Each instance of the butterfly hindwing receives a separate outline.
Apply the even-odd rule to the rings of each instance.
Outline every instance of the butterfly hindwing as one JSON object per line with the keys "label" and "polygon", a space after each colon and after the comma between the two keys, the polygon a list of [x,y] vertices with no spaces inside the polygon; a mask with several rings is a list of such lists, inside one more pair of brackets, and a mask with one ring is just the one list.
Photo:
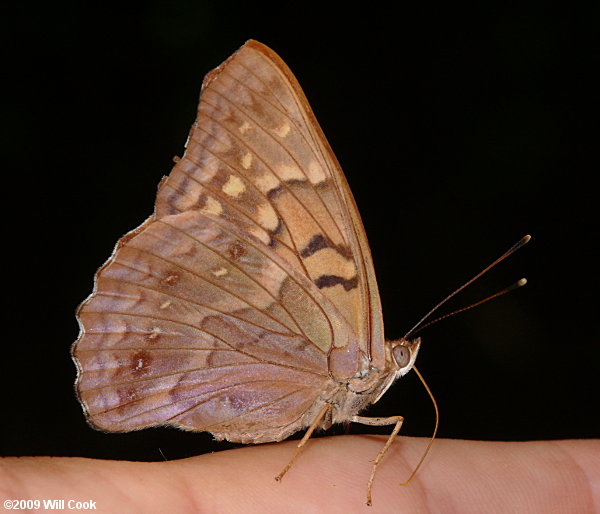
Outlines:
{"label": "butterfly hindwing", "polygon": [[[79,318],[85,332],[78,342],[75,353],[81,372],[78,383],[80,398],[86,406],[92,423],[106,430],[119,431],[166,423],[216,433],[229,433],[233,413],[240,424],[254,413],[264,431],[272,427],[262,411],[275,412],[280,402],[292,402],[300,412],[307,410],[322,390],[327,379],[327,352],[333,341],[331,319],[335,319],[335,309],[326,310],[314,300],[319,290],[306,291],[314,286],[300,275],[286,272],[284,262],[268,256],[269,247],[250,236],[243,235],[236,226],[199,212],[190,211],[152,221],[118,247],[111,259],[98,273],[95,292],[79,310]],[[243,401],[233,401],[242,391],[245,399],[256,388],[256,400],[242,409]],[[237,411],[219,411],[215,405],[218,401],[238,404]],[[272,391],[259,398],[258,389]],[[281,418],[273,415],[278,427],[282,425]]]}

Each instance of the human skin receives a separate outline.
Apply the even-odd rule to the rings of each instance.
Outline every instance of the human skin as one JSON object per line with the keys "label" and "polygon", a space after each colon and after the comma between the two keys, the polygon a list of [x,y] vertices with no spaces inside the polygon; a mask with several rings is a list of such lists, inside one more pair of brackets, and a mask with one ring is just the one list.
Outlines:
{"label": "human skin", "polygon": [[0,490],[2,499],[55,499],[95,500],[98,512],[208,512],[212,513],[227,512],[318,512],[487,513],[600,513],[600,440],[578,440],[523,442],[488,442],[453,440],[436,440],[423,466],[408,486],[401,486],[422,454],[428,439],[399,437],[382,461],[375,478],[372,507],[366,506],[366,486],[372,462],[386,439],[380,436],[337,436],[310,440],[291,469],[280,483],[273,479],[293,454],[295,441],[246,447],[174,461],[147,463],[54,457],[10,457],[0,460]]}

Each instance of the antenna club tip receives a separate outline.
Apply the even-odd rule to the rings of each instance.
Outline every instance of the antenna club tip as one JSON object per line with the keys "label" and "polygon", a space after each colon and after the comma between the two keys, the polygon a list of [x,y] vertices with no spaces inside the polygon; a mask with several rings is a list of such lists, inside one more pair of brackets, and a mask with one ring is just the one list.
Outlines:
{"label": "antenna club tip", "polygon": [[531,239],[531,235],[528,234],[524,236],[521,241],[522,241],[522,244],[524,244],[528,243]]}
{"label": "antenna club tip", "polygon": [[521,287],[527,284],[527,280],[526,278],[522,278],[517,282],[517,286],[520,287]]}

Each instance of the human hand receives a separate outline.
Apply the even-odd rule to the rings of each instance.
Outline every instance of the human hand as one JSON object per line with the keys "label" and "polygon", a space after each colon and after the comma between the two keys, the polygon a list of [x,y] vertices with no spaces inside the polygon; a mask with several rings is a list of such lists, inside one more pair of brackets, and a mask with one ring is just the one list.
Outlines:
{"label": "human hand", "polygon": [[0,461],[0,481],[3,499],[56,499],[93,500],[96,505],[96,512],[345,512],[385,512],[536,513],[597,512],[600,508],[600,440],[575,440],[528,442],[487,442],[437,439],[423,466],[408,486],[401,486],[420,457],[427,443],[427,439],[399,437],[389,450],[378,469],[373,488],[373,506],[366,507],[366,486],[373,460],[386,440],[384,436],[338,436],[310,440],[289,472],[280,483],[273,479],[293,454],[295,441],[246,447],[174,461],[148,463],[72,458],[35,457],[7,458]]}

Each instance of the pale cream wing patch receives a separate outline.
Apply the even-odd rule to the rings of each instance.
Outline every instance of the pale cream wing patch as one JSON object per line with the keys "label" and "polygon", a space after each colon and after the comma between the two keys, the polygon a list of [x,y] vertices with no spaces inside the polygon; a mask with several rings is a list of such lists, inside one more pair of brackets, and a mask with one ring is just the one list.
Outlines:
{"label": "pale cream wing patch", "polygon": [[204,81],[197,119],[190,134],[185,154],[161,186],[156,204],[156,216],[160,218],[191,210],[220,217],[261,241],[293,268],[310,279],[348,322],[362,351],[367,354],[383,344],[380,310],[372,314],[378,306],[379,298],[369,250],[360,219],[342,172],[317,123],[306,99],[292,73],[276,54],[260,43],[249,41],[221,66],[209,74]]}

